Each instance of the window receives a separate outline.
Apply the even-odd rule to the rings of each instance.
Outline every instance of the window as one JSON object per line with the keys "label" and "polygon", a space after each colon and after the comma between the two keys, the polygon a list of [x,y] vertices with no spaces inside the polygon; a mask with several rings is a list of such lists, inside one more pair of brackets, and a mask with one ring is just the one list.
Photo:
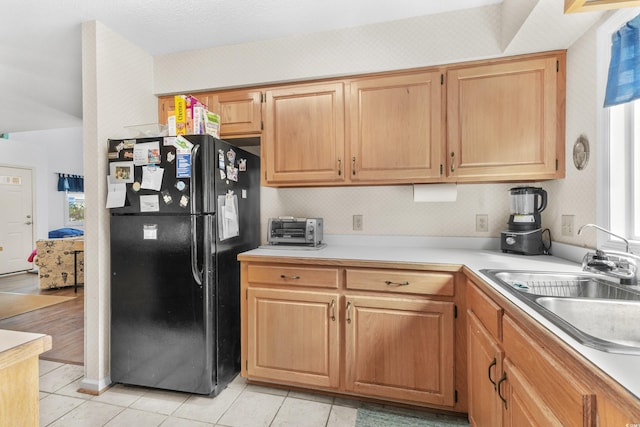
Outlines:
{"label": "window", "polygon": [[67,192],[64,193],[65,201],[64,205],[65,215],[65,226],[75,226],[84,225],[85,201],[84,193],[77,193]]}
{"label": "window", "polygon": [[[597,216],[599,224],[616,234],[626,237],[630,242],[630,250],[636,253],[640,253],[640,99],[611,107],[603,108],[603,102],[599,102],[600,122],[599,138],[603,143],[599,145],[598,157],[603,160],[599,163],[599,173],[598,204],[600,208]],[[598,54],[600,67],[598,74],[600,100],[604,100],[604,96],[610,59],[611,35],[627,22],[639,14],[638,8],[632,10],[622,11],[615,14],[600,28],[598,35]],[[598,247],[624,251],[624,241],[598,232]]]}

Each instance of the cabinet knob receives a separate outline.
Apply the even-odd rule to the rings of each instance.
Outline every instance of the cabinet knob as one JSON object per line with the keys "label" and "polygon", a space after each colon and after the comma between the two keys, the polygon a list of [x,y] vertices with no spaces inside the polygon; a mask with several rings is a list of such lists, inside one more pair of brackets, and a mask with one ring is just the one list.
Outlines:
{"label": "cabinet knob", "polygon": [[296,280],[300,279],[300,276],[295,275],[289,276],[283,275],[285,274],[282,274],[280,275],[281,279],[291,279]]}

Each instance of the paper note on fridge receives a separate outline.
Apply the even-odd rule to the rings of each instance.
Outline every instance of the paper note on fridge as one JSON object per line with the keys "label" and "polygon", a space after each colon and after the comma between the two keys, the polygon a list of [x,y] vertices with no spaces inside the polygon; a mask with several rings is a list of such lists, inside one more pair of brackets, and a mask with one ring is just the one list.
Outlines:
{"label": "paper note on fridge", "polygon": [[133,152],[133,157],[134,165],[137,166],[160,163],[160,150],[159,141],[152,141],[154,142],[142,143],[138,143],[134,145]]}
{"label": "paper note on fridge", "polygon": [[220,239],[221,241],[239,235],[239,227],[238,204],[237,194],[227,194],[218,196],[218,228]]}
{"label": "paper note on fridge", "polygon": [[160,207],[159,200],[159,195],[140,195],[140,212],[158,212]]}
{"label": "paper note on fridge", "polygon": [[107,197],[106,208],[116,208],[125,206],[126,196],[126,184],[122,183],[118,183],[112,184],[108,175],[107,178]]}
{"label": "paper note on fridge", "polygon": [[164,172],[164,169],[159,167],[153,166],[142,166],[142,179],[141,188],[146,189],[160,191]]}

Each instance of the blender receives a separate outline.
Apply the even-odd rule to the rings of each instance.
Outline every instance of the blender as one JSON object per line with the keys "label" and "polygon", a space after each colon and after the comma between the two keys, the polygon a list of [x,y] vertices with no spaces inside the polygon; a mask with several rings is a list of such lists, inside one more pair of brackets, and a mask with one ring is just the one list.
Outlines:
{"label": "blender", "polygon": [[547,203],[547,192],[540,187],[517,187],[509,189],[511,200],[510,199],[511,213],[508,223],[508,230],[501,233],[501,248],[503,252],[507,252],[528,255],[535,255],[544,254],[546,250],[542,237],[541,219],[540,214],[546,207]]}

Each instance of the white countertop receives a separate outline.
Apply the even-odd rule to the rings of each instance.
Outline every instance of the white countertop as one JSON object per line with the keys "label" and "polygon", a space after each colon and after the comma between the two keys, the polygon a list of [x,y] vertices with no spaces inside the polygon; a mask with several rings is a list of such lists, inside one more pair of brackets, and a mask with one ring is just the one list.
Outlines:
{"label": "white countertop", "polygon": [[[582,270],[579,263],[554,256],[526,256],[502,253],[494,239],[384,237],[380,236],[371,236],[357,237],[325,236],[327,246],[321,249],[313,250],[303,249],[261,248],[243,253],[254,256],[311,258],[371,261],[464,265],[482,278],[508,299],[556,335],[640,399],[640,355],[632,355],[603,352],[581,344],[489,278],[481,273],[481,269],[527,270],[577,272]],[[570,258],[575,260],[586,250],[578,248],[574,249],[560,246],[557,253],[570,254]]]}

